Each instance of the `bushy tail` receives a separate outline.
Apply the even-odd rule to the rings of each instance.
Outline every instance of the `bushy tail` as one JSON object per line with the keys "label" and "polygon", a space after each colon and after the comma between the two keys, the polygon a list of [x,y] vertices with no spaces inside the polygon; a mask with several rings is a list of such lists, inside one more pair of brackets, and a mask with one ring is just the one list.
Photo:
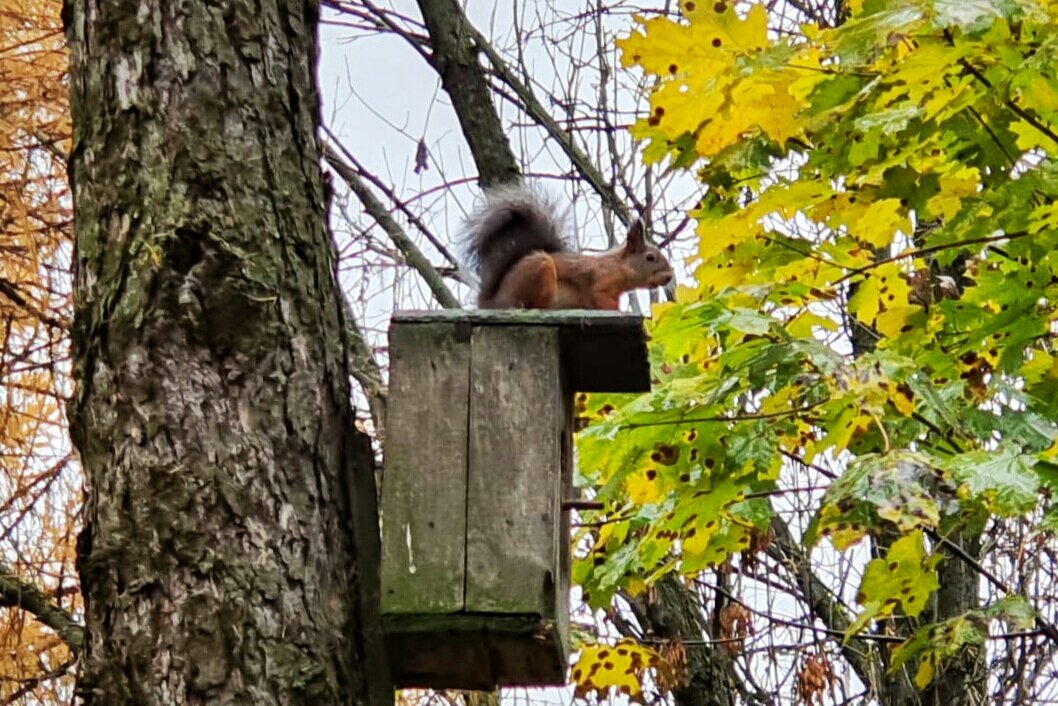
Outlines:
{"label": "bushy tail", "polygon": [[564,215],[558,212],[554,205],[522,184],[513,184],[493,188],[487,191],[485,205],[469,217],[464,227],[467,253],[471,262],[481,275],[479,302],[483,303],[491,300],[505,275],[518,261],[534,251],[557,252],[569,249],[563,238]]}

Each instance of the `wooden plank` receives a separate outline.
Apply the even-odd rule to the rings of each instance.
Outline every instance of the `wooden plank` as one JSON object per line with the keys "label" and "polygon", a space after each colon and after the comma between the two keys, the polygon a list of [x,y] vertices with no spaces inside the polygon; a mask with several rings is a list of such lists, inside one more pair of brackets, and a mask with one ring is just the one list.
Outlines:
{"label": "wooden plank", "polygon": [[463,610],[465,558],[468,381],[470,358],[469,329],[446,324],[392,324],[390,331],[390,377],[385,455],[382,482],[382,613],[443,613]]}
{"label": "wooden plank", "polygon": [[515,309],[445,309],[441,310],[401,310],[393,313],[391,321],[402,323],[468,323],[475,326],[498,325],[590,328],[642,329],[643,317],[618,311],[594,310],[537,310]]}
{"label": "wooden plank", "polygon": [[481,310],[403,311],[394,313],[393,321],[405,323],[443,323],[480,327],[543,327],[559,330],[564,363],[572,390],[582,392],[640,392],[650,390],[649,363],[642,317],[620,312],[588,310],[511,310]]}
{"label": "wooden plank", "polygon": [[[464,614],[434,615],[387,614],[382,619],[393,685],[397,688],[417,688],[490,690],[496,687],[496,678],[491,669],[488,642],[485,632],[486,618]],[[522,629],[528,632],[532,625],[527,625]]]}
{"label": "wooden plank", "polygon": [[[560,510],[560,517],[558,553],[559,566],[557,587],[554,598],[555,602],[554,617],[556,644],[562,656],[563,664],[567,663],[570,650],[570,608],[569,601],[572,557],[571,534],[571,510]],[[568,386],[568,381],[563,374],[562,388],[563,416],[561,420],[560,453],[561,458],[560,479],[560,504],[568,499],[576,499],[579,495],[573,484],[574,467],[573,428],[573,395]]]}
{"label": "wooden plank", "polygon": [[553,620],[558,579],[561,513],[560,504],[561,433],[565,412],[561,385],[558,332],[546,327],[475,327],[472,333],[467,503],[467,565],[466,610],[471,612],[532,613]]}
{"label": "wooden plank", "polygon": [[575,392],[648,392],[651,387],[650,367],[644,332],[641,325],[637,329],[601,328],[578,329],[571,327],[561,329],[563,359],[570,385]]}
{"label": "wooden plank", "polygon": [[567,652],[552,623],[534,615],[457,614],[448,616],[389,615],[382,617],[394,685],[399,688],[448,688],[490,690],[500,685],[539,686],[564,684],[568,663]]}

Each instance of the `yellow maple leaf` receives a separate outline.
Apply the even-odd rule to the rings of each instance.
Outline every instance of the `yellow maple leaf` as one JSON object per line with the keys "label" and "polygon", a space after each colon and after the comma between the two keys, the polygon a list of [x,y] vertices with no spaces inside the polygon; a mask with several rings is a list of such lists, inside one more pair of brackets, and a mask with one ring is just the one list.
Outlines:
{"label": "yellow maple leaf", "polygon": [[721,77],[705,81],[696,76],[694,80],[664,82],[651,96],[652,116],[651,120],[670,140],[687,133],[696,133],[706,116],[718,113],[725,99],[724,89],[727,82]]}
{"label": "yellow maple leaf", "polygon": [[729,217],[720,219],[704,219],[699,222],[696,230],[699,237],[699,257],[704,261],[710,260],[732,247],[759,234],[763,229],[750,212],[746,211],[741,211]]}
{"label": "yellow maple leaf", "polygon": [[886,84],[891,85],[878,99],[878,107],[888,107],[900,99],[905,99],[916,104],[922,104],[927,96],[946,86],[947,73],[958,68],[958,61],[966,52],[965,48],[953,47],[946,43],[939,41],[928,43],[920,39],[909,53],[898,63],[894,65],[894,71],[886,77]]}
{"label": "yellow maple leaf", "polygon": [[630,500],[638,505],[656,503],[663,499],[667,493],[667,486],[661,473],[655,465],[651,464],[645,467],[640,468],[630,474],[625,481],[626,487]]}
{"label": "yellow maple leaf", "polygon": [[970,76],[949,78],[950,84],[937,88],[925,103],[924,107],[925,111],[924,116],[925,120],[933,120],[939,122],[946,120],[963,109],[977,98],[977,94],[968,89],[973,85],[974,78]]}
{"label": "yellow maple leaf", "polygon": [[1038,233],[1045,230],[1050,230],[1058,228],[1058,203],[1047,203],[1037,207],[1030,213],[1030,223],[1028,229],[1030,233]]}
{"label": "yellow maple leaf", "polygon": [[731,97],[733,106],[741,106],[740,110],[732,110],[733,121],[737,117],[750,128],[756,126],[778,143],[782,142],[801,133],[795,118],[803,105],[803,101],[797,100],[789,91],[789,85],[800,77],[795,73],[773,71],[769,72],[757,71],[752,78],[740,81],[732,91]]}
{"label": "yellow maple leaf", "polygon": [[1021,106],[1042,114],[1058,112],[1058,91],[1052,81],[1040,76],[1036,76],[1029,82],[1027,86],[1018,92],[1018,101]]}
{"label": "yellow maple leaf", "polygon": [[746,209],[746,213],[757,219],[773,213],[789,219],[799,212],[811,212],[814,218],[818,210],[835,197],[831,186],[820,181],[806,180],[773,187],[759,197],[757,202]]}
{"label": "yellow maple leaf", "polygon": [[830,425],[830,430],[820,443],[813,445],[814,454],[831,447],[836,455],[846,449],[854,436],[865,432],[875,424],[874,418],[860,407],[854,407],[850,406],[843,411],[835,423]]}
{"label": "yellow maple leaf", "polygon": [[916,405],[912,391],[905,385],[894,385],[890,384],[888,387],[888,399],[903,416],[910,416],[916,411]]}
{"label": "yellow maple leaf", "polygon": [[[618,40],[624,66],[637,65],[663,80],[651,96],[651,113],[645,122],[672,140],[687,133],[695,135],[697,151],[704,156],[713,156],[755,129],[777,141],[782,142],[800,133],[795,118],[807,99],[810,87],[802,70],[760,71],[745,74],[734,70],[741,56],[756,54],[768,46],[767,12],[763,5],[753,5],[744,18],[735,11],[733,4],[684,2],[680,5],[690,23],[679,23],[663,16],[647,20],[637,17],[640,26],[627,37]],[[791,93],[788,86],[798,81],[798,93]],[[637,132],[644,134],[646,129],[640,125]],[[810,65],[814,58],[809,54],[806,58]]]}
{"label": "yellow maple leaf", "polygon": [[825,528],[825,533],[830,539],[836,549],[843,551],[861,541],[866,535],[866,530],[861,526],[839,521],[842,517],[841,511],[834,504],[825,504],[819,512],[819,525]]}
{"label": "yellow maple leaf", "polygon": [[904,278],[900,265],[895,262],[887,262],[869,271],[866,278],[857,289],[856,293],[850,298],[849,309],[862,323],[873,324],[880,312],[899,307],[907,307],[911,287]]}
{"label": "yellow maple leaf", "polygon": [[818,315],[806,308],[785,324],[786,330],[793,336],[797,338],[811,338],[816,335],[816,331],[820,330],[832,332],[837,330],[838,324],[835,319]]}
{"label": "yellow maple leaf", "polygon": [[936,669],[936,657],[935,653],[928,653],[920,662],[915,678],[915,682],[919,689],[924,690],[932,681],[935,675]]}
{"label": "yellow maple leaf", "polygon": [[1018,148],[1024,150],[1041,149],[1045,151],[1049,154],[1054,154],[1058,146],[1053,139],[1026,120],[1020,120],[1011,124],[1009,129],[1017,136],[1016,144]]}
{"label": "yellow maple leaf", "polygon": [[702,293],[717,293],[727,288],[742,285],[756,271],[752,263],[746,263],[723,257],[719,257],[704,264],[696,270],[695,276],[700,283]]}
{"label": "yellow maple leaf", "polygon": [[817,46],[807,45],[790,63],[790,68],[797,72],[792,81],[788,84],[787,89],[790,95],[801,104],[806,104],[814,88],[828,79],[828,75],[823,66],[822,60],[823,56]]}
{"label": "yellow maple leaf", "polygon": [[860,283],[855,292],[849,300],[849,309],[856,317],[860,321],[869,325],[873,323],[880,310],[879,291],[879,284],[876,278],[868,277]]}
{"label": "yellow maple leaf", "polygon": [[927,210],[934,214],[940,215],[946,220],[950,220],[961,210],[964,200],[975,195],[981,191],[981,178],[978,168],[965,167],[946,174],[941,174],[939,178],[939,192],[927,202]]}
{"label": "yellow maple leaf", "polygon": [[1058,377],[1058,358],[1043,350],[1037,349],[1031,349],[1028,353],[1029,358],[1021,370],[1022,375],[1028,384],[1038,383],[1044,379]]}
{"label": "yellow maple leaf", "polygon": [[649,73],[659,76],[672,76],[678,74],[692,74],[699,79],[723,74],[733,63],[734,57],[723,45],[723,40],[716,37],[712,29],[693,23],[689,25],[676,22],[666,17],[658,17],[643,21],[643,17],[635,16],[641,27],[627,37],[618,39],[617,44],[621,51],[622,64],[626,67],[638,65]]}
{"label": "yellow maple leaf", "polygon": [[776,72],[758,72],[752,76],[735,81],[729,79],[729,94],[723,109],[712,113],[711,117],[702,123],[697,136],[696,147],[701,156],[711,157],[755,130],[759,130],[778,142],[782,142],[801,133],[795,118],[803,105],[789,93],[787,86],[794,78],[794,74],[780,74]]}
{"label": "yellow maple leaf", "polygon": [[579,659],[572,669],[571,676],[575,685],[575,697],[582,698],[593,692],[604,697],[609,696],[611,689],[634,698],[642,692],[643,679],[652,675],[666,681],[673,670],[657,651],[628,639],[622,639],[612,646],[604,644],[590,644],[581,647]]}
{"label": "yellow maple leaf", "polygon": [[875,321],[875,327],[885,338],[894,338],[904,333],[912,327],[917,325],[921,327],[925,325],[924,317],[918,317],[923,311],[921,306],[916,305],[889,306],[883,311],[878,312]]}
{"label": "yellow maple leaf", "polygon": [[898,199],[880,199],[869,204],[856,222],[854,228],[854,234],[865,242],[874,247],[879,248],[889,245],[899,231],[907,235],[912,230],[910,220],[906,214],[902,213],[903,209]]}
{"label": "yellow maple leaf", "polygon": [[711,46],[735,52],[746,53],[764,48],[768,45],[767,30],[768,12],[763,4],[752,5],[745,18],[741,18],[736,11],[734,3],[723,2],[680,2],[682,12],[691,22],[692,26],[705,33],[709,40]]}

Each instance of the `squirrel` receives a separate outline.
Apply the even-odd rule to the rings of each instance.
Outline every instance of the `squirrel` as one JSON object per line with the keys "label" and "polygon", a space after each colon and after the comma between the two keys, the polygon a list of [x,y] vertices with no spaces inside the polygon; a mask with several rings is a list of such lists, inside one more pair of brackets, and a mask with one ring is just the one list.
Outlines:
{"label": "squirrel", "polygon": [[667,284],[675,277],[671,265],[658,249],[646,241],[642,221],[638,218],[630,227],[623,245],[597,255],[577,252],[570,248],[563,235],[562,218],[553,206],[520,183],[487,190],[485,205],[468,218],[464,227],[468,255],[481,276],[478,308],[575,309],[618,310],[620,294],[634,289],[659,287]]}

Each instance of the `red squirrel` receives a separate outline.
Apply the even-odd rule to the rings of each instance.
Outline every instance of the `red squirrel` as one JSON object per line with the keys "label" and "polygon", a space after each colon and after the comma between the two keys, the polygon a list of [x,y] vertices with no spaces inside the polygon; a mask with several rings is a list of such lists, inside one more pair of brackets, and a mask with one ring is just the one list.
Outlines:
{"label": "red squirrel", "polygon": [[465,227],[469,253],[481,276],[478,308],[575,309],[618,310],[620,294],[638,288],[651,288],[667,285],[674,277],[671,265],[657,248],[646,242],[642,221],[637,219],[628,232],[623,245],[597,255],[579,253],[569,247],[562,234],[562,219],[553,207],[520,183],[493,188],[486,193],[486,205],[470,216]]}

